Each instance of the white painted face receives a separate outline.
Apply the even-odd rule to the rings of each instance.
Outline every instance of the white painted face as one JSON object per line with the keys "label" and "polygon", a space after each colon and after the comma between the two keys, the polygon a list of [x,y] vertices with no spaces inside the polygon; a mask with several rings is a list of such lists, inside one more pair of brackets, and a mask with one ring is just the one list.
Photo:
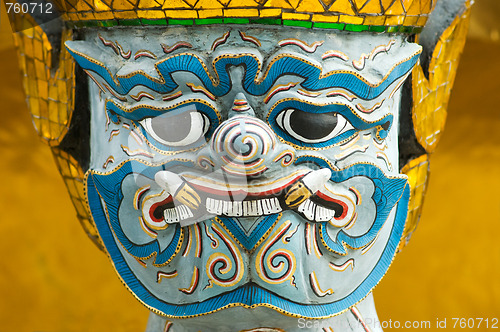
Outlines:
{"label": "white painted face", "polygon": [[363,299],[384,275],[391,262],[403,231],[408,206],[409,189],[406,177],[398,174],[398,117],[401,86],[418,59],[420,46],[406,42],[403,36],[368,34],[332,33],[316,30],[231,26],[212,26],[195,28],[87,30],[83,41],[66,42],[68,49],[89,76],[91,112],[91,163],[86,178],[87,197],[93,218],[117,272],[137,298],[154,311],[173,317],[189,317],[206,314],[230,307],[267,307],[293,316],[313,318],[334,316]]}

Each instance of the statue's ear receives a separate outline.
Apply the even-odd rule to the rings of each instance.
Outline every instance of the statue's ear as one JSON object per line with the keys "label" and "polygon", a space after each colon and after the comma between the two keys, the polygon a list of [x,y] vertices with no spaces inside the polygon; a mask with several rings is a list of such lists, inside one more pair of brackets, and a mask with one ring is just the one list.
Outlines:
{"label": "statue's ear", "polygon": [[412,113],[413,127],[419,144],[429,153],[434,152],[444,127],[446,118],[448,101],[455,77],[460,55],[463,49],[468,29],[470,10],[473,0],[447,0],[438,2],[421,34],[416,41],[423,46],[423,52],[419,62],[412,74],[412,94],[413,98]]}
{"label": "statue's ear", "polygon": [[[467,17],[462,16],[471,9],[470,8],[473,1],[463,0],[442,0],[437,3],[428,20],[418,39],[418,43],[423,46],[423,51],[420,59],[422,68],[427,78],[428,76],[430,62],[436,50],[438,51],[436,55],[439,55],[438,43],[442,42],[447,38],[456,31],[456,26],[460,23],[468,26],[468,12]],[[465,39],[465,35],[459,43],[455,47],[459,47],[460,51],[462,50]]]}
{"label": "statue's ear", "polygon": [[19,6],[27,3],[22,0],[14,0],[6,5],[12,5],[9,17],[18,54],[18,59],[22,76],[23,85],[29,110],[32,116],[32,122],[41,140],[50,146],[57,166],[62,175],[76,209],[78,218],[86,232],[98,247],[103,248],[93,222],[86,207],[83,180],[85,171],[88,167],[90,155],[89,146],[89,117],[87,89],[87,84],[83,83],[75,87],[75,80],[81,76],[85,82],[85,74],[79,69],[75,69],[74,60],[64,46],[64,42],[74,39],[74,34],[72,30],[66,28],[57,10],[56,4],[62,6],[63,2],[46,0],[37,2],[45,6],[50,6],[51,10],[40,14],[19,13]]}
{"label": "statue's ear", "polygon": [[408,216],[399,250],[407,243],[418,223],[427,186],[429,173],[429,156],[435,149],[445,125],[448,102],[455,77],[460,55],[464,47],[468,28],[471,7],[474,0],[439,0],[421,34],[417,36],[415,41],[423,46],[423,51],[419,62],[412,72],[411,81],[403,85],[403,94],[400,123],[400,161],[401,173],[406,174],[410,183],[411,193]]}

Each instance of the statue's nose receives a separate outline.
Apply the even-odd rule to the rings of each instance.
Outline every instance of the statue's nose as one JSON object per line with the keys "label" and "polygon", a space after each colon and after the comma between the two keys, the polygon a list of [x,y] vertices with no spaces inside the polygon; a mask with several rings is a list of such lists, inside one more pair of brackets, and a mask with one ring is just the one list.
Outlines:
{"label": "statue's nose", "polygon": [[229,119],[235,116],[239,116],[243,115],[253,117],[255,117],[255,113],[252,107],[251,106],[243,93],[237,93],[234,99],[233,104],[230,111],[228,113],[228,117]]}
{"label": "statue's nose", "polygon": [[254,112],[242,93],[236,95],[231,111],[229,113],[229,119],[222,123],[216,130],[213,135],[210,145],[212,157],[219,163],[222,170],[228,174],[244,176],[255,176],[260,175],[265,172],[268,168],[266,161],[266,156],[272,153],[276,147],[277,141],[275,135],[266,123],[261,120],[254,117]]}

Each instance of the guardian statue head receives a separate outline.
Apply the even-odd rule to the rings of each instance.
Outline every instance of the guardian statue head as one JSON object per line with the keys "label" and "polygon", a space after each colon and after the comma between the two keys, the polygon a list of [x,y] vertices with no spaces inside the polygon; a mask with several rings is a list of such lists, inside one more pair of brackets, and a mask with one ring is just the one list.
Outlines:
{"label": "guardian statue head", "polygon": [[385,274],[397,252],[403,248],[416,227],[426,187],[430,153],[434,150],[445,123],[446,108],[465,34],[471,1],[393,0],[211,1],[53,0],[51,13],[12,15],[29,106],[37,132],[49,143],[85,231],[109,258],[124,284],[153,314],[147,331],[298,331],[306,327],[318,331],[364,331],[369,327],[364,319],[377,317],[370,292]]}

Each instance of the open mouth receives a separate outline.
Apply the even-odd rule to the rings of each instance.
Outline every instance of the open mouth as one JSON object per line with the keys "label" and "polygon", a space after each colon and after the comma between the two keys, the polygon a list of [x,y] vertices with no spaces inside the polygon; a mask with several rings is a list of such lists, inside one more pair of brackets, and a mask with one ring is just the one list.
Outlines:
{"label": "open mouth", "polygon": [[142,211],[144,221],[153,229],[164,229],[170,224],[181,222],[182,226],[205,220],[215,216],[236,217],[255,217],[275,214],[287,210],[292,210],[301,215],[309,221],[320,222],[330,221],[333,225],[340,227],[348,223],[353,216],[355,203],[348,197],[336,194],[331,190],[332,184],[328,183],[331,172],[325,168],[317,171],[305,170],[299,170],[279,179],[266,182],[248,182],[226,181],[212,177],[203,177],[187,174],[179,175],[166,171],[156,177],[156,182],[164,189],[160,194],[150,195],[136,195],[136,200],[142,200]]}

